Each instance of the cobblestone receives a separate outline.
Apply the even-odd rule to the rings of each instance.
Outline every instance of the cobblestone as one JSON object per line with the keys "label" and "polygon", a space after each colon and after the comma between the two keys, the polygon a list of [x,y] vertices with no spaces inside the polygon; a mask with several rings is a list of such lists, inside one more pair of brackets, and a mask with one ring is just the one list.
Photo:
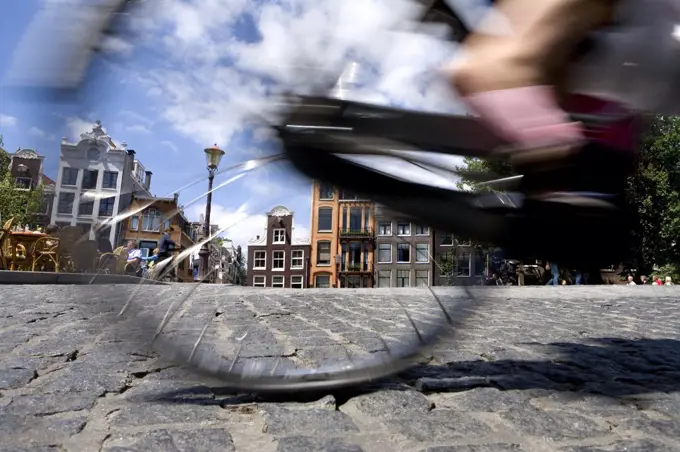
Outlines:
{"label": "cobblestone", "polygon": [[[430,290],[263,290],[202,285],[186,302],[181,302],[192,286],[4,286],[0,292],[0,452],[226,451],[255,452],[463,452],[511,451],[564,452],[680,451],[680,290],[673,287],[534,287],[486,290],[454,337],[447,337],[425,353],[414,367],[395,377],[355,389],[310,397],[292,393],[275,399],[236,392],[174,365],[149,350],[148,343],[158,325],[135,324],[141,314],[156,312],[159,322],[169,308],[174,313],[161,336],[181,340],[181,347],[193,347],[205,324],[204,345],[217,359],[239,353],[238,367],[258,362],[290,368],[338,362],[378,353],[385,348],[380,336],[393,347],[416,338],[405,309],[421,332],[443,321]],[[433,288],[454,318],[463,310],[456,302],[464,293],[456,288]],[[123,317],[116,316],[128,299],[133,300]]]}

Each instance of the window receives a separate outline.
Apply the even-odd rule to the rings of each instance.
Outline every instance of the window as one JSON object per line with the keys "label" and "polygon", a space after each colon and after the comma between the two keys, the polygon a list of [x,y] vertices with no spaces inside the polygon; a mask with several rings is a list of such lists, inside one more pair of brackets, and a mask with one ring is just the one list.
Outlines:
{"label": "window", "polygon": [[98,174],[98,170],[83,170],[83,177],[81,183],[81,189],[95,189],[97,184]]}
{"label": "window", "polygon": [[401,236],[405,236],[410,235],[410,223],[398,223],[397,226],[397,234]]}
{"label": "window", "polygon": [[340,200],[357,200],[361,199],[358,194],[349,190],[342,190],[340,198]]}
{"label": "window", "polygon": [[160,232],[161,220],[161,214],[158,210],[154,209],[149,209],[145,211],[142,217],[142,231]]}
{"label": "window", "polygon": [[469,277],[471,268],[471,253],[464,252],[457,256],[456,275],[460,277]]}
{"label": "window", "polygon": [[362,208],[353,206],[349,210],[349,229],[352,231],[361,231],[362,225]]}
{"label": "window", "polygon": [[429,235],[429,226],[423,225],[416,225],[415,230],[416,235]]}
{"label": "window", "polygon": [[76,226],[80,230],[82,235],[88,237],[93,224],[89,223],[77,223]]}
{"label": "window", "polygon": [[402,263],[410,262],[411,261],[410,256],[410,244],[404,243],[398,243],[397,246],[397,262]]}
{"label": "window", "polygon": [[429,284],[429,272],[426,270],[416,270],[415,275],[415,280],[416,286],[420,287],[421,286],[428,286]]}
{"label": "window", "polygon": [[130,229],[133,230],[138,230],[139,226],[139,218],[138,216],[134,216],[130,218]]}
{"label": "window", "polygon": [[391,228],[392,224],[391,222],[380,222],[379,225],[379,235],[382,236],[391,236],[392,232]]}
{"label": "window", "polygon": [[276,288],[284,288],[284,277],[282,276],[272,276],[272,280],[271,287]]}
{"label": "window", "polygon": [[91,149],[87,151],[87,156],[88,160],[93,161],[98,161],[100,157],[100,151],[97,149]]}
{"label": "window", "polygon": [[266,277],[264,276],[254,276],[253,279],[253,287],[266,287]]}
{"label": "window", "polygon": [[29,177],[16,177],[15,180],[15,187],[20,190],[30,190],[32,187],[32,179]]}
{"label": "window", "polygon": [[331,265],[331,241],[318,241],[317,244],[317,265]]}
{"label": "window", "polygon": [[301,289],[304,287],[303,282],[303,276],[291,276],[290,283],[290,287],[296,289]]}
{"label": "window", "polygon": [[452,268],[454,261],[453,253],[450,251],[443,253],[440,257],[440,276],[451,276]]}
{"label": "window", "polygon": [[76,213],[80,216],[91,216],[93,212],[94,205],[94,201],[90,201],[86,199],[84,200],[83,201],[81,197],[81,200],[78,207],[78,213]]}
{"label": "window", "polygon": [[110,197],[108,198],[103,198],[100,200],[99,213],[99,217],[109,217],[113,215],[115,199],[115,197]]}
{"label": "window", "polygon": [[75,195],[74,193],[60,193],[58,201],[58,207],[57,212],[60,214],[72,214]]}
{"label": "window", "polygon": [[399,287],[409,287],[410,285],[410,270],[398,270],[397,273],[397,282],[396,286]]}
{"label": "window", "polygon": [[117,189],[118,172],[109,171],[105,171],[103,174],[103,179],[102,188],[109,189]]}
{"label": "window", "polygon": [[61,186],[76,186],[78,173],[78,169],[70,168],[63,168]]}
{"label": "window", "polygon": [[445,246],[449,246],[453,245],[453,236],[449,233],[441,233],[440,245]]}
{"label": "window", "polygon": [[352,271],[357,271],[361,270],[361,255],[362,249],[361,242],[350,242],[348,247],[349,261],[347,266],[347,270]]}
{"label": "window", "polygon": [[318,212],[318,231],[332,231],[332,207],[319,207]]}
{"label": "window", "polygon": [[320,274],[315,276],[315,287],[318,288],[329,288],[330,286],[330,275],[326,274]]}
{"label": "window", "polygon": [[333,198],[333,186],[330,184],[325,183],[321,183],[319,189],[319,199],[322,200],[332,200]]}
{"label": "window", "polygon": [[284,270],[285,264],[285,252],[283,251],[273,251],[272,254],[272,270],[275,270],[280,271]]}
{"label": "window", "polygon": [[391,271],[387,270],[388,271],[379,271],[378,274],[378,287],[390,287],[391,283]]}
{"label": "window", "polygon": [[291,269],[302,269],[304,266],[304,250],[292,250],[291,253]]}
{"label": "window", "polygon": [[416,262],[422,263],[426,263],[430,261],[429,255],[429,244],[425,243],[417,243],[416,246]]}
{"label": "window", "polygon": [[139,248],[142,252],[143,257],[147,257],[153,254],[153,250],[158,246],[158,242],[154,241],[142,240],[139,243]]}
{"label": "window", "polygon": [[254,264],[253,268],[256,269],[266,269],[266,251],[255,251],[254,254]]}
{"label": "window", "polygon": [[392,259],[391,258],[392,245],[389,243],[380,243],[378,246],[378,263],[391,263]]}
{"label": "window", "polygon": [[286,233],[285,229],[274,229],[273,232],[273,244],[285,244],[286,242],[285,231]]}
{"label": "window", "polygon": [[485,255],[480,252],[476,252],[474,260],[474,275],[479,277],[480,276],[484,276],[486,272],[486,262]]}

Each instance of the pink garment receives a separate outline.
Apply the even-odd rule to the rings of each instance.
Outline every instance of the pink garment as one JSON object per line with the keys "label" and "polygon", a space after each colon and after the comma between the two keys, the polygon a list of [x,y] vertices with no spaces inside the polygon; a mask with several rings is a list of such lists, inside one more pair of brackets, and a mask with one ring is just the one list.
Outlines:
{"label": "pink garment", "polygon": [[599,141],[611,147],[623,150],[634,150],[639,119],[617,103],[579,94],[569,95],[564,103],[566,110],[573,114],[621,116],[621,120],[605,124],[585,126],[572,120],[558,105],[553,88],[549,86],[534,86],[512,89],[491,91],[479,93],[468,96],[464,100],[499,136],[527,148],[564,144],[578,145],[585,140]]}
{"label": "pink garment", "polygon": [[491,128],[503,138],[529,148],[574,142],[576,144],[584,139],[583,131],[579,123],[570,121],[569,116],[558,107],[552,87],[548,86],[533,86],[513,89],[491,91],[478,93],[466,97],[465,102],[488,123]]}

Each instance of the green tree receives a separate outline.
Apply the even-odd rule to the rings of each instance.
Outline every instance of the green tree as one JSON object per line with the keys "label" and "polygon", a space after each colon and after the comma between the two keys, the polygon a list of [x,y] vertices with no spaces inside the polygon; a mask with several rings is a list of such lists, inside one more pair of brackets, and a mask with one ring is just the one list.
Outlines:
{"label": "green tree", "polygon": [[0,218],[2,218],[3,223],[11,218],[14,218],[14,224],[19,224],[23,225],[32,222],[37,214],[44,211],[44,197],[42,187],[37,187],[30,190],[17,190],[14,179],[9,170],[9,165],[10,159],[8,155],[4,150],[0,149]]}
{"label": "green tree", "polygon": [[475,175],[493,176],[497,178],[503,178],[512,176],[516,174],[510,164],[502,160],[485,160],[469,157],[465,157],[462,166],[456,167],[461,179],[457,184],[459,189],[464,189],[469,186],[473,191],[486,191],[490,190],[488,187],[478,184],[478,179],[475,178]]}
{"label": "green tree", "polygon": [[636,171],[628,180],[627,194],[630,202],[637,213],[639,220],[636,224],[635,230],[631,231],[635,240],[634,263],[638,272],[650,273],[654,267],[671,266],[677,268],[680,264],[680,256],[678,246],[680,239],[680,118],[657,116],[649,119],[648,129],[641,138],[639,148],[639,159]]}
{"label": "green tree", "polygon": [[236,249],[236,255],[234,256],[235,272],[235,280],[231,283],[238,285],[245,286],[247,282],[247,278],[246,263],[242,252],[242,248],[239,244]]}

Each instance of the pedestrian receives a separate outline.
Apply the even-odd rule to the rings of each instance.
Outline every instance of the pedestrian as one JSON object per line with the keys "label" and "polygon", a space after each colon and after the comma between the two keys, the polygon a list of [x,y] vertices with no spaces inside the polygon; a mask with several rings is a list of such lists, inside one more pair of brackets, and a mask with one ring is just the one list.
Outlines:
{"label": "pedestrian", "polygon": [[549,262],[546,266],[545,268],[551,272],[551,279],[549,279],[546,285],[551,285],[558,286],[559,284],[559,268],[556,263],[552,262]]}
{"label": "pedestrian", "polygon": [[160,261],[170,257],[170,252],[176,248],[176,243],[172,239],[170,234],[173,230],[168,226],[163,233],[159,241],[158,247],[159,251],[158,255]]}
{"label": "pedestrian", "polygon": [[127,254],[127,260],[125,268],[126,274],[131,274],[137,276],[141,276],[142,272],[142,268],[141,264],[143,256],[141,251],[138,247],[136,241],[132,240],[128,240],[126,248]]}
{"label": "pedestrian", "polygon": [[58,238],[60,230],[59,226],[55,224],[50,224],[46,227],[45,232],[50,238],[44,242],[48,248],[52,248],[59,244],[58,240],[52,240],[52,238]]}

